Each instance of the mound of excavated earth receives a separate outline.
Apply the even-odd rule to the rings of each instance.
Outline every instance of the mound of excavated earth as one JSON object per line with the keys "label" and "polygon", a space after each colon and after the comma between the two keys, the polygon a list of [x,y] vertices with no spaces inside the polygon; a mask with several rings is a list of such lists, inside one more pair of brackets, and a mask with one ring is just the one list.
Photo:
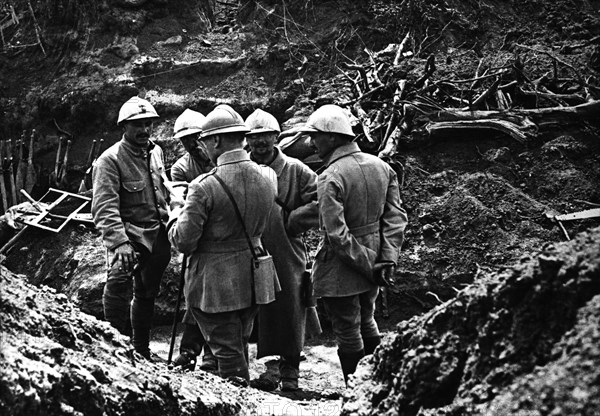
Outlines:
{"label": "mound of excavated earth", "polygon": [[65,294],[57,294],[55,290],[46,286],[39,288],[26,283],[24,276],[14,274],[0,265],[0,323],[1,339],[0,362],[0,414],[5,415],[158,415],[220,415],[261,414],[266,407],[273,408],[274,403],[296,407],[293,402],[252,389],[239,388],[207,373],[200,371],[185,374],[169,371],[163,363],[150,363],[131,353],[128,347],[128,338],[121,335],[108,324],[82,312],[70,303]]}
{"label": "mound of excavated earth", "polygon": [[534,415],[600,414],[600,228],[596,228],[570,242],[545,245],[539,252],[522,258],[520,262],[498,273],[485,276],[459,293],[456,297],[425,314],[399,324],[396,333],[388,337],[374,355],[362,361],[350,390],[346,392],[342,414],[349,415],[461,415],[468,414],[497,415],[520,414]]}

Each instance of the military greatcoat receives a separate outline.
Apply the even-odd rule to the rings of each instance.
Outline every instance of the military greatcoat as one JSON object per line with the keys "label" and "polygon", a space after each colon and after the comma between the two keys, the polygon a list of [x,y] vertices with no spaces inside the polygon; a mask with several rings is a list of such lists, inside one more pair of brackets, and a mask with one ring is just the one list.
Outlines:
{"label": "military greatcoat", "polygon": [[[172,212],[168,227],[170,240],[177,249],[188,256],[184,293],[188,308],[198,308],[207,314],[240,310],[254,305],[251,265],[252,255],[232,203],[214,175],[218,175],[229,188],[239,208],[252,243],[256,247],[261,247],[260,239],[267,225],[270,213],[275,203],[277,180],[272,170],[251,161],[245,150],[241,149],[224,153],[217,159],[217,167],[209,173],[201,175],[190,183],[185,206]],[[275,299],[274,291],[270,296]]]}
{"label": "military greatcoat", "polygon": [[315,289],[315,295],[319,297],[344,297],[366,292],[376,287],[373,276],[373,267],[376,262],[390,262],[397,264],[407,222],[406,213],[401,205],[397,176],[390,166],[377,157],[362,152],[356,143],[350,143],[335,149],[325,162],[325,168],[318,178],[319,223],[324,237],[317,253],[313,270]]}
{"label": "military greatcoat", "polygon": [[263,244],[272,255],[282,290],[277,294],[275,302],[260,307],[258,318],[258,358],[269,355],[298,356],[303,348],[305,332],[306,308],[301,298],[302,277],[306,269],[307,256],[306,249],[300,234],[312,227],[318,227],[317,184],[317,175],[299,160],[287,156],[276,147],[276,156],[269,166],[277,173],[278,187],[277,206],[274,210],[263,237]]}

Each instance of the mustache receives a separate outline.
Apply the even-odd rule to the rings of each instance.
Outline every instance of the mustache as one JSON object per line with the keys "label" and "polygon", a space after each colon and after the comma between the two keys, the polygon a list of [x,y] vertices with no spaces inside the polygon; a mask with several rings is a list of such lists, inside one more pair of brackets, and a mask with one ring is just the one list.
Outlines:
{"label": "mustache", "polygon": [[138,138],[149,138],[150,136],[149,134],[144,132],[145,133],[139,133],[135,136]]}

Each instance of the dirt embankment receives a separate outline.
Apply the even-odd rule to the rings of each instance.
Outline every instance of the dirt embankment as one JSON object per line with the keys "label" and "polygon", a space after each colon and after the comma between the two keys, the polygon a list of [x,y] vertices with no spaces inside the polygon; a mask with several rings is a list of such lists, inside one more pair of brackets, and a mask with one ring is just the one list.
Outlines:
{"label": "dirt embankment", "polygon": [[4,415],[22,416],[39,415],[104,415],[108,414],[147,415],[222,415],[261,414],[276,403],[281,407],[297,408],[292,401],[253,390],[240,388],[206,372],[184,373],[168,370],[164,363],[150,363],[131,351],[128,337],[123,337],[107,323],[83,313],[68,300],[66,296],[46,286],[38,287],[26,283],[24,278],[0,266],[0,329],[1,333],[0,366],[0,413]]}
{"label": "dirt embankment", "polygon": [[[482,72],[521,61],[525,87],[547,74],[567,92],[580,73],[592,87],[600,69],[598,2],[568,0],[507,2],[440,1],[382,2],[300,2],[284,5],[265,0],[239,24],[227,12],[210,31],[197,1],[165,1],[71,2],[32,2],[46,44],[45,57],[37,44],[33,21],[27,16],[5,33],[11,47],[0,56],[0,127],[6,138],[19,136],[22,129],[36,128],[35,161],[38,173],[37,193],[46,190],[61,127],[74,134],[69,170],[71,190],[76,190],[92,139],[105,138],[104,148],[120,138],[115,122],[118,107],[134,93],[147,96],[163,117],[154,132],[170,166],[182,149],[171,138],[173,121],[186,106],[206,113],[218,101],[231,102],[244,116],[258,106],[274,113],[287,128],[303,120],[318,104],[356,99],[356,74],[340,64],[368,62],[367,50],[376,54],[411,32],[414,57],[391,69],[392,77],[413,82],[422,75],[429,54],[435,54],[437,69],[429,81],[470,79]],[[600,203],[600,175],[598,125],[583,123],[569,127],[553,124],[534,140],[522,143],[500,134],[451,135],[418,141],[405,134],[395,161],[402,180],[402,197],[410,219],[395,288],[389,289],[389,319],[378,309],[380,327],[391,329],[399,322],[426,313],[400,325],[369,366],[361,368],[361,385],[348,393],[345,412],[362,414],[394,409],[405,414],[463,414],[500,414],[535,408],[549,414],[597,413],[597,331],[597,296],[597,266],[592,251],[598,230],[568,245],[546,246],[564,238],[559,228],[545,216],[546,211],[573,212]],[[139,401],[164,413],[194,409],[175,397],[183,382],[157,371],[142,378],[167,377],[172,393],[117,370],[120,366],[134,372],[131,362],[120,356],[125,344],[110,340],[117,335],[88,317],[79,317],[64,298],[23,284],[3,270],[4,283],[27,291],[2,298],[2,311],[15,318],[16,326],[6,326],[8,352],[14,363],[2,385],[16,409],[36,410],[42,405],[67,415],[83,409],[69,390],[90,392],[89,409],[130,409]],[[104,276],[104,254],[98,234],[72,226],[59,235],[28,234],[9,256],[5,264],[36,284],[49,284],[83,309],[101,318],[100,298]],[[157,323],[170,321],[179,265],[174,257],[162,287]],[[393,109],[393,90],[364,105],[372,120],[378,109]],[[598,225],[598,219],[564,223],[571,237]],[[211,406],[221,400],[222,415],[240,408],[235,400],[218,394]],[[99,337],[102,351],[87,352],[87,333]],[[457,98],[473,100],[475,89],[452,91]],[[544,252],[512,267],[522,255],[542,248]],[[135,387],[121,389],[122,377],[137,379]],[[98,371],[82,358],[89,353],[104,370]],[[532,106],[549,103],[547,95],[525,103]],[[27,1],[14,0],[18,12],[26,13]],[[516,48],[517,42],[545,53]]]}
{"label": "dirt embankment", "polygon": [[541,414],[596,414],[600,412],[599,367],[600,354],[598,329],[600,289],[600,227],[580,235],[572,242],[546,245],[538,252],[524,257],[516,264],[499,273],[482,275],[475,284],[463,290],[453,299],[420,316],[399,324],[395,334],[391,334],[373,356],[363,361],[350,390],[346,391],[343,415],[372,415],[390,412],[402,415],[451,415],[466,414],[499,415],[537,410]]}

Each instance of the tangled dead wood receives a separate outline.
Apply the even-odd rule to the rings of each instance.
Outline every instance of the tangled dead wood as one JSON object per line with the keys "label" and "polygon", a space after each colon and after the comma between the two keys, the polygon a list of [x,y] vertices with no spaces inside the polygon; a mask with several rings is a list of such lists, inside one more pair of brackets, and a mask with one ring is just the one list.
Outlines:
{"label": "tangled dead wood", "polygon": [[[339,104],[353,109],[363,133],[358,138],[377,150],[382,157],[393,155],[403,138],[425,140],[457,133],[467,137],[487,132],[507,135],[523,143],[552,128],[600,120],[600,91],[597,80],[591,76],[587,77],[571,63],[548,52],[524,45],[515,45],[515,55],[499,66],[484,68],[483,58],[472,78],[447,77],[436,79],[436,56],[431,54],[423,63],[410,49],[409,32],[399,44],[391,44],[379,53],[366,50],[367,62],[340,65],[340,70],[350,82],[354,98]],[[526,61],[517,51],[551,58],[551,70],[537,79],[530,79],[526,66]],[[423,69],[418,73],[413,69],[422,65]]]}

